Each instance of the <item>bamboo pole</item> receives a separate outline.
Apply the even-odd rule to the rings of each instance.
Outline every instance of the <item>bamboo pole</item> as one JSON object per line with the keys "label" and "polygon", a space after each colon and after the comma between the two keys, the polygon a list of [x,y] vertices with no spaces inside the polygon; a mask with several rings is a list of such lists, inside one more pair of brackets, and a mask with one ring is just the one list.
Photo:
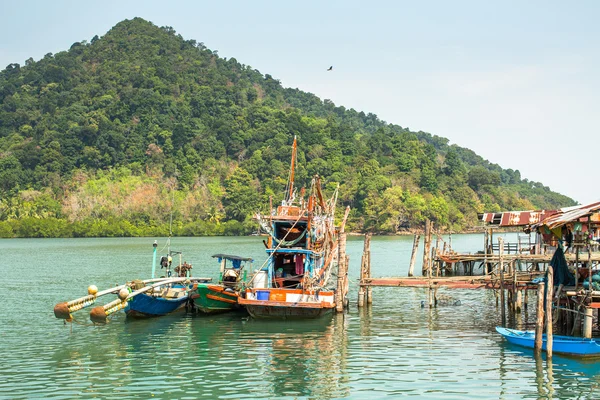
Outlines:
{"label": "bamboo pole", "polygon": [[414,275],[414,267],[420,238],[420,234],[415,234],[413,242],[413,244],[410,262],[408,274],[409,277]]}
{"label": "bamboo pole", "polygon": [[545,283],[543,282],[538,283],[537,300],[536,323],[534,349],[536,353],[540,353],[542,348],[543,340],[543,335],[544,313],[543,303],[545,288]]}
{"label": "bamboo pole", "polygon": [[553,295],[553,268],[547,268],[547,279],[546,302],[546,350],[547,358],[552,358],[553,336],[553,322],[552,317]]}

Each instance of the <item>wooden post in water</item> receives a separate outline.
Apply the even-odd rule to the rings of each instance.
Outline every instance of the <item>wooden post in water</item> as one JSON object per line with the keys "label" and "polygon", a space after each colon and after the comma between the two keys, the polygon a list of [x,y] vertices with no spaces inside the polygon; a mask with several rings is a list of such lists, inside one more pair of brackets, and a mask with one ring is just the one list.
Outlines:
{"label": "wooden post in water", "polygon": [[[370,232],[367,237],[369,239],[366,243],[367,248],[366,249],[366,276],[367,278],[371,278],[371,253],[370,248],[371,238],[372,236]],[[367,289],[366,295],[367,299],[367,304],[372,304],[373,299],[372,298],[372,288],[370,285]]]}
{"label": "wooden post in water", "polygon": [[413,242],[413,244],[410,262],[408,274],[409,278],[410,277],[414,275],[414,267],[416,259],[417,252],[420,238],[420,234],[415,234]]}
{"label": "wooden post in water", "polygon": [[343,290],[344,296],[343,294],[344,302],[344,307],[348,308],[349,304],[349,296],[348,298],[349,288],[348,270],[349,268],[350,260],[348,255],[346,255],[345,262],[345,274],[343,288],[344,292]]}
{"label": "wooden post in water", "polygon": [[513,261],[512,264],[513,279],[512,296],[512,309],[513,313],[521,313],[520,299],[519,297],[520,293],[517,288],[517,274],[516,261]]}
{"label": "wooden post in water", "polygon": [[364,286],[362,286],[364,278],[364,271],[365,257],[363,253],[361,260],[360,272],[359,283],[360,281],[358,292],[358,299],[357,303],[358,307],[362,307],[364,306],[365,294],[365,290]]}
{"label": "wooden post in water", "polygon": [[[365,236],[363,251],[363,254],[361,260],[360,280],[361,284],[364,283],[365,278],[370,277],[369,264],[369,251],[371,234],[367,233]],[[365,288],[363,285],[359,286],[358,301],[358,306],[363,307],[365,303],[365,299],[369,303],[368,295],[370,294],[370,288]]]}
{"label": "wooden post in water", "polygon": [[441,265],[441,261],[439,258],[441,244],[442,240],[439,232],[436,234],[437,238],[434,254],[435,254],[435,256],[431,258],[436,260],[436,277],[439,277],[440,273]]}
{"label": "wooden post in water", "polygon": [[543,282],[538,283],[537,298],[536,325],[535,332],[535,336],[534,349],[536,353],[541,352],[543,340],[544,313],[544,306],[543,302],[545,289],[545,283]]}
{"label": "wooden post in water", "polygon": [[586,338],[591,338],[592,334],[593,314],[593,309],[590,307],[585,307],[584,315],[583,332],[583,336]]}
{"label": "wooden post in water", "polygon": [[422,270],[422,276],[428,276],[427,272],[430,267],[430,260],[431,234],[431,222],[428,218],[425,222],[424,245],[423,261]]}
{"label": "wooden post in water", "polygon": [[547,278],[546,301],[546,350],[547,358],[552,358],[553,336],[553,321],[552,317],[553,295],[553,267],[547,269]]}
{"label": "wooden post in water", "polygon": [[337,312],[343,312],[344,308],[345,301],[344,286],[344,282],[347,275],[346,254],[346,234],[343,232],[339,234],[338,251],[338,271],[337,288],[335,297],[336,309]]}
{"label": "wooden post in water", "polygon": [[[593,309],[590,307],[586,307],[584,317],[584,338],[591,338],[592,334],[593,314]],[[591,299],[591,294],[593,290],[592,282],[592,274],[591,251],[591,247],[588,242],[588,259],[587,264],[589,273],[588,274],[589,281],[588,285],[589,294]],[[591,229],[591,221],[588,224],[588,232],[592,232]],[[579,251],[579,247],[577,245],[577,255]]]}
{"label": "wooden post in water", "polygon": [[505,306],[506,308],[504,285],[504,260],[503,256],[504,250],[504,239],[501,237],[498,238],[499,246],[499,257],[500,279],[500,290],[501,312],[502,323],[504,327],[506,323],[506,313]]}

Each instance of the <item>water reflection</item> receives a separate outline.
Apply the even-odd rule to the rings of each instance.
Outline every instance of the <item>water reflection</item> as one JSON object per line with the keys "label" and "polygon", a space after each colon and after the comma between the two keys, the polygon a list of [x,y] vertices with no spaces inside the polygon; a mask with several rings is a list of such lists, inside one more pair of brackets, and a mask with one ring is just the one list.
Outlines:
{"label": "water reflection", "polygon": [[[580,393],[598,390],[600,379],[600,365],[599,360],[575,358],[554,355],[551,360],[546,359],[545,352],[537,355],[530,349],[526,349],[506,342],[500,342],[500,350],[499,354],[500,362],[500,378],[502,385],[510,387],[516,376],[531,381],[530,387],[535,388],[535,393],[522,393],[527,397],[544,398],[549,399],[556,398],[560,399],[578,397]],[[589,397],[586,395],[582,398],[597,398],[598,396]]]}
{"label": "water reflection", "polygon": [[246,362],[253,367],[261,377],[260,387],[264,390],[263,396],[305,396],[315,398],[345,397],[350,393],[347,384],[348,378],[345,373],[347,352],[346,319],[344,315],[335,315],[334,317],[307,321],[266,321],[250,319],[243,324],[240,335],[240,342]]}

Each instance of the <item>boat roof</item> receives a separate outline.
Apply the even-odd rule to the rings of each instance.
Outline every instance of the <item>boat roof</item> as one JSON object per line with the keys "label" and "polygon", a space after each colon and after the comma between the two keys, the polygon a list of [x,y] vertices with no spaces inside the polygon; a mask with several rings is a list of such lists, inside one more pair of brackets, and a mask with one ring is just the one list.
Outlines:
{"label": "boat roof", "polygon": [[220,254],[216,254],[211,256],[214,258],[218,258],[232,260],[250,261],[254,261],[253,260],[252,258],[242,257],[234,255]]}
{"label": "boat roof", "polygon": [[314,251],[309,249],[297,248],[280,248],[276,249],[266,249],[267,254],[274,253],[289,253],[296,254],[294,253],[305,254],[310,254],[317,253]]}

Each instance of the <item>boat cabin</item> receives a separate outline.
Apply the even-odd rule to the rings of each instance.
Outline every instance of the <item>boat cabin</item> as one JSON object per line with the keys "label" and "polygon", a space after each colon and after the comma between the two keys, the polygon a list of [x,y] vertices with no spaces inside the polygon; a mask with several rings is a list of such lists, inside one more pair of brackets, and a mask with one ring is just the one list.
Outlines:
{"label": "boat cabin", "polygon": [[220,270],[219,283],[227,287],[233,287],[238,285],[238,283],[245,280],[247,272],[245,268],[247,262],[252,263],[254,259],[250,258],[224,254],[216,254],[211,257],[217,258],[220,265]]}
{"label": "boat cabin", "polygon": [[290,221],[284,220],[282,221],[277,221],[273,222],[274,241],[273,246],[278,246],[281,248],[301,248],[306,249],[307,245],[307,221]]}

